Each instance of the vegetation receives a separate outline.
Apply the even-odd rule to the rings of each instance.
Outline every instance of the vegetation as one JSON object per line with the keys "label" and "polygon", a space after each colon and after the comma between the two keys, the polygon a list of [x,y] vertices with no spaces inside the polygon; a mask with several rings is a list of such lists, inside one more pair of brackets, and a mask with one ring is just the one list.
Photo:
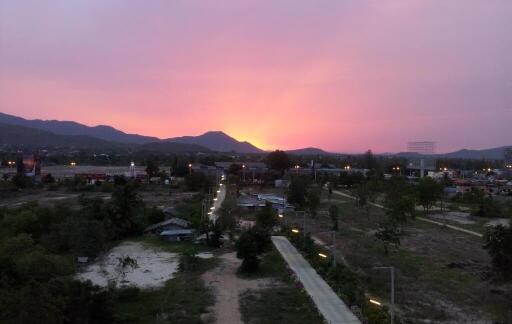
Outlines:
{"label": "vegetation", "polygon": [[259,256],[270,248],[271,245],[270,234],[268,230],[260,227],[252,227],[242,232],[239,238],[236,242],[237,257],[243,260],[240,269],[241,272],[249,273],[258,271],[260,262]]}
{"label": "vegetation", "polygon": [[485,243],[484,248],[488,251],[492,258],[493,269],[504,278],[508,280],[512,279],[512,227],[507,227],[500,225],[488,228],[484,236]]}
{"label": "vegetation", "polygon": [[[76,268],[75,261],[78,256],[95,257],[116,240],[140,233],[150,218],[148,214],[154,215],[154,211],[149,212],[138,197],[135,183],[119,181],[115,186],[115,190],[110,201],[106,202],[100,199],[80,199],[80,209],[72,209],[62,205],[47,209],[36,204],[28,204],[16,209],[0,209],[0,309],[0,322],[13,323],[109,323],[113,322],[112,303],[112,293],[94,286],[89,283],[78,281],[72,278]],[[119,260],[121,272],[126,267],[135,266],[130,259]]]}

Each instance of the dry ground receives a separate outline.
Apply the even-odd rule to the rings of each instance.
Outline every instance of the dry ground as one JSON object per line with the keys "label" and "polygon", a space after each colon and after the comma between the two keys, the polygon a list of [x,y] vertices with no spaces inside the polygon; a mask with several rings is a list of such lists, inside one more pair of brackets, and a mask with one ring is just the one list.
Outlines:
{"label": "dry ground", "polygon": [[[503,323],[512,323],[512,305],[505,295],[505,291],[510,288],[490,281],[490,259],[479,238],[431,224],[411,220],[405,226],[400,248],[386,256],[381,243],[374,236],[379,222],[385,219],[384,211],[373,207],[369,217],[350,200],[334,196],[329,202],[325,196],[320,209],[327,210],[330,204],[338,204],[340,208],[339,227],[336,243],[337,249],[345,258],[351,267],[360,272],[369,291],[383,300],[388,300],[389,292],[389,275],[373,271],[372,267],[379,265],[391,265],[397,268],[396,285],[396,300],[400,313],[404,319],[409,319],[413,322],[458,323],[491,323],[495,321]],[[308,230],[325,242],[331,242],[331,221],[323,212],[317,219],[308,221]],[[299,227],[302,222],[302,218],[289,217],[289,222],[295,221]]]}
{"label": "dry ground", "polygon": [[220,256],[220,262],[218,266],[212,270],[204,273],[202,277],[208,287],[212,287],[215,295],[215,304],[212,310],[215,319],[215,323],[224,324],[237,324],[242,323],[241,313],[239,307],[240,301],[239,299],[241,294],[249,290],[256,291],[278,285],[275,280],[266,278],[247,279],[241,278],[237,275],[237,270],[241,264],[241,260],[237,259],[235,252],[229,252]]}

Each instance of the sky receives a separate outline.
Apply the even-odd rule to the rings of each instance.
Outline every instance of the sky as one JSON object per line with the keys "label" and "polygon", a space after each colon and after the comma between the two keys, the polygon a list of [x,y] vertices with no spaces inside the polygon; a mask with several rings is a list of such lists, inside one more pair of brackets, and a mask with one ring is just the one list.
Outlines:
{"label": "sky", "polygon": [[512,144],[512,1],[507,0],[97,0],[0,0],[0,111],[28,118],[72,120],[89,125],[107,124],[127,132],[164,138],[185,135],[198,135],[210,130],[221,130],[240,140],[246,140],[264,149],[289,149],[313,146],[336,152],[388,152],[405,151],[407,141],[435,141],[439,152],[468,148],[486,148]]}

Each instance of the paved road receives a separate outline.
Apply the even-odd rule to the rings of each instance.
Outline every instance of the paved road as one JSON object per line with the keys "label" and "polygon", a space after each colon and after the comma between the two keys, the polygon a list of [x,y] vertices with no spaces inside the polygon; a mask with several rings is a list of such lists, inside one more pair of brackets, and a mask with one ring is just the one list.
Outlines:
{"label": "paved road", "polygon": [[358,319],[320,276],[316,272],[295,248],[284,236],[273,236],[272,241],[289,266],[295,273],[307,292],[310,296],[318,309],[325,319],[328,324],[352,324],[361,323]]}
{"label": "paved road", "polygon": [[220,186],[220,191],[221,192],[217,193],[217,199],[218,200],[214,201],[213,207],[215,207],[214,211],[213,212],[210,216],[210,221],[211,219],[214,223],[217,220],[218,216],[218,211],[222,204],[225,198],[226,194],[226,185],[224,184]]}
{"label": "paved road", "polygon": [[[446,224],[422,217],[416,217],[416,219],[433,224],[447,227],[448,228],[461,232],[472,235],[480,237],[483,237],[483,234],[463,228],[457,226]],[[341,191],[333,190],[333,193],[350,199],[356,200],[357,198],[342,192]],[[375,203],[369,202],[369,204],[378,208],[385,209],[383,205]]]}

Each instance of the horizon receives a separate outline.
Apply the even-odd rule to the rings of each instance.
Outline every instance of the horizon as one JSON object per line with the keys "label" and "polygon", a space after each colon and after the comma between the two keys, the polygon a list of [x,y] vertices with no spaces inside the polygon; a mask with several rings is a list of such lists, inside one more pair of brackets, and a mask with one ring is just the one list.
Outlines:
{"label": "horizon", "polygon": [[[399,151],[388,151],[382,152],[376,151],[371,148],[366,149],[366,150],[350,152],[348,151],[332,151],[326,150],[321,147],[311,146],[307,146],[292,148],[280,148],[268,149],[262,148],[247,140],[243,139],[237,138],[226,132],[222,130],[207,130],[194,134],[183,134],[174,137],[193,136],[191,137],[203,135],[207,133],[212,133],[219,132],[232,138],[240,142],[247,142],[266,152],[271,152],[275,150],[289,151],[305,149],[321,149],[327,153],[338,154],[347,154],[356,155],[363,154],[370,150],[375,154],[390,154],[407,153],[406,149]],[[96,127],[101,126],[112,127],[117,130],[123,132],[127,134],[139,135],[143,136],[154,137],[160,140],[170,139],[170,137],[160,137],[154,136],[150,134],[141,134],[129,133],[122,129],[116,128],[110,125],[103,124],[89,125],[81,123],[80,124],[90,127]],[[448,151],[440,152],[436,151],[432,154],[442,154],[451,153],[455,151],[466,150],[480,150],[497,148],[502,146],[506,147],[511,145],[506,144],[496,147],[470,148],[466,147],[461,147],[453,151]],[[72,120],[44,119],[46,118],[26,118],[22,116],[15,116],[29,120],[55,121],[62,122],[73,122],[80,123]]]}
{"label": "horizon", "polygon": [[139,3],[123,1],[78,0],[73,2],[16,2],[0,0],[0,111],[27,119],[49,119],[73,121],[90,126],[105,124],[128,133],[165,138],[190,135],[195,136],[211,130],[220,130],[239,141],[246,141],[264,150],[316,147],[329,152],[356,154],[371,149],[374,153],[404,152],[408,141],[435,141],[440,154],[465,149],[483,149],[510,145],[512,112],[512,63],[509,57],[512,45],[507,39],[507,31],[512,29],[512,3],[508,1],[484,2],[477,0],[376,2],[367,0],[354,3],[289,1],[262,3],[255,1],[188,1]]}

